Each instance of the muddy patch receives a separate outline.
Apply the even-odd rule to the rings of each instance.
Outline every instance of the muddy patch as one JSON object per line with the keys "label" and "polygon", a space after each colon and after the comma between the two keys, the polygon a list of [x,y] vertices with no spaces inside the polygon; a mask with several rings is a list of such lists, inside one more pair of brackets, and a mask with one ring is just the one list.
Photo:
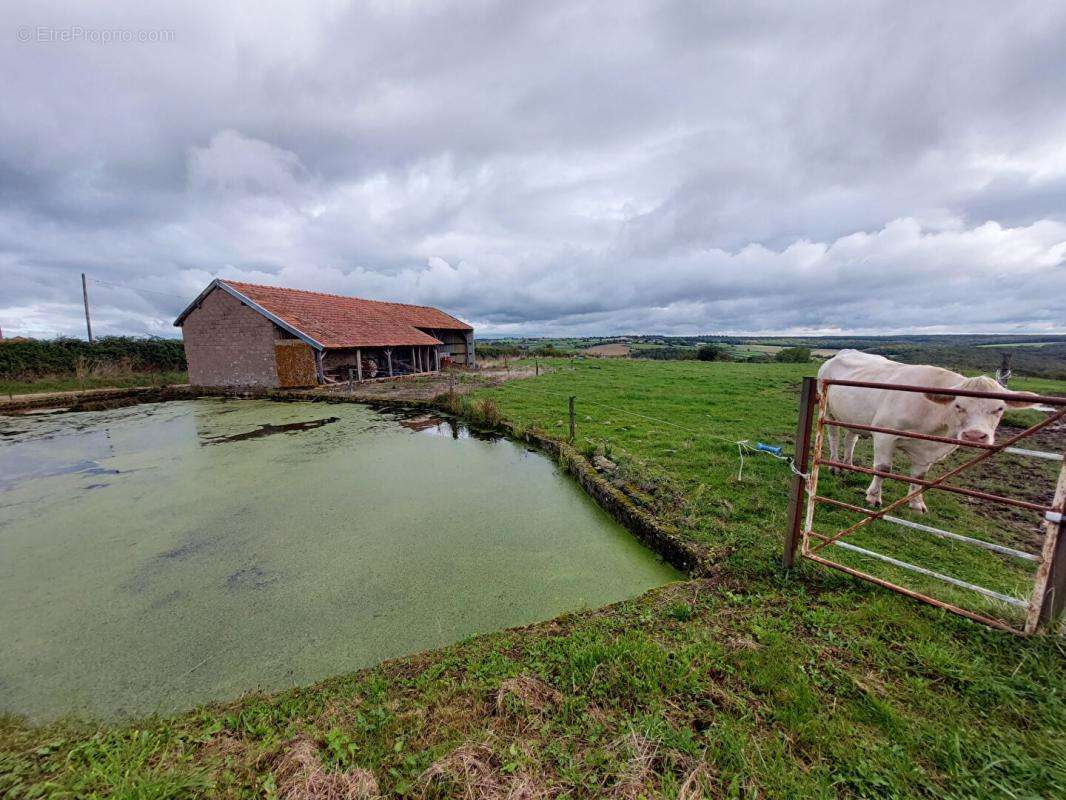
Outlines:
{"label": "muddy patch", "polygon": [[[1026,456],[1003,453],[966,470],[960,476],[960,485],[1004,496],[1046,505],[1053,501],[1059,462],[1042,460]],[[1045,533],[1041,519],[1036,512],[1027,509],[990,503],[974,498],[959,496],[963,501],[979,510],[982,515],[997,522],[1002,531],[1002,543],[1033,553],[1039,552],[1043,544]],[[1017,443],[1018,448],[1056,453],[1066,452],[1066,425],[1056,423]],[[1021,433],[1023,428],[1000,424],[996,438],[1001,441]]]}
{"label": "muddy patch", "polygon": [[237,434],[221,436],[213,436],[203,437],[200,442],[201,446],[237,442],[266,437],[278,434],[293,434],[316,429],[339,421],[340,417],[329,417],[317,420],[279,424],[264,424],[253,430]]}

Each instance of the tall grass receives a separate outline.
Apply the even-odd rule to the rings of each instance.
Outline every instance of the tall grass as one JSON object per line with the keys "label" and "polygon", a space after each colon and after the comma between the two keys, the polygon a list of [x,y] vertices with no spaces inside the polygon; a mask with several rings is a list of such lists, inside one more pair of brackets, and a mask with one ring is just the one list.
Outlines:
{"label": "tall grass", "polygon": [[473,425],[489,429],[499,428],[505,418],[494,400],[486,398],[480,399],[473,399],[466,395],[450,394],[445,400],[446,407],[450,412],[462,417]]}

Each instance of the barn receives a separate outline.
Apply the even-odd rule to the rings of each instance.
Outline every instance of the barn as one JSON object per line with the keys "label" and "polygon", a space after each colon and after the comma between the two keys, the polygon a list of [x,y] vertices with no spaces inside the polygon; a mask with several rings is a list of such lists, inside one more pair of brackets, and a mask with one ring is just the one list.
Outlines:
{"label": "barn", "polygon": [[434,371],[447,364],[475,365],[473,327],[435,308],[215,279],[175,320],[174,325],[182,329],[190,384],[201,386],[299,387],[353,379],[360,380]]}

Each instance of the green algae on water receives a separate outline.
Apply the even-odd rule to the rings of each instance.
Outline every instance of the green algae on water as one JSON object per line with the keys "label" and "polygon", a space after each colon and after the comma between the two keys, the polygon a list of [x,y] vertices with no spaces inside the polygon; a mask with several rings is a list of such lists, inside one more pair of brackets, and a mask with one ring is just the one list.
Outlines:
{"label": "green algae on water", "polygon": [[468,436],[453,424],[407,425],[363,406],[255,401],[198,400],[144,405],[92,413],[0,418],[0,654],[0,710],[43,720],[66,714],[108,718],[178,709],[255,690],[302,684],[472,635],[622,599],[679,577],[603,512],[547,458],[512,442]]}

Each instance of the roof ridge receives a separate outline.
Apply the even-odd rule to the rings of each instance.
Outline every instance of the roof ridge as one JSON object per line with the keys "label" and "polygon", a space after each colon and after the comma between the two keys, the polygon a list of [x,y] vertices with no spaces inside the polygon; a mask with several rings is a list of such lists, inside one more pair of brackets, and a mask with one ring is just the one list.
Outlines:
{"label": "roof ridge", "polygon": [[429,309],[448,314],[433,306],[404,303],[393,301],[379,300],[351,295],[343,295],[289,287],[260,284],[223,278],[219,278],[220,281],[231,285],[240,285],[266,289],[271,289],[308,294],[325,297],[360,300],[358,301],[413,308]]}

